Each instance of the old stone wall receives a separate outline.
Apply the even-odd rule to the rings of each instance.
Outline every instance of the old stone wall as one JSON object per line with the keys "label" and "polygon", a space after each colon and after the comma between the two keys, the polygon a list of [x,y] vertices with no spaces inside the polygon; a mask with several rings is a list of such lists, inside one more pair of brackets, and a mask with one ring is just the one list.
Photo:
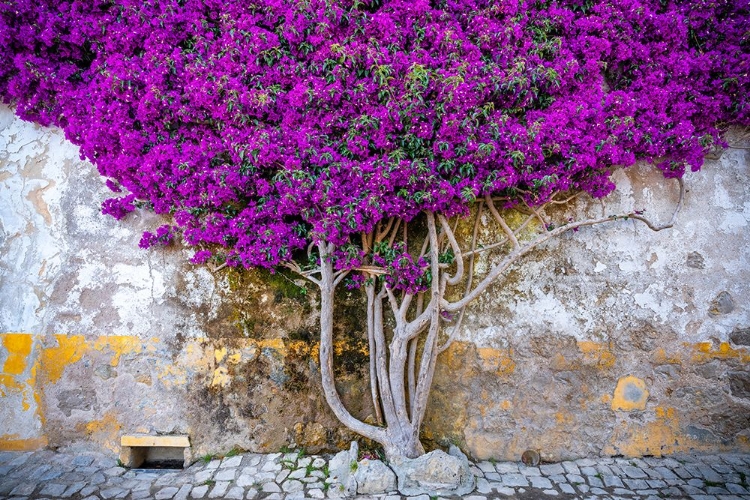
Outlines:
{"label": "old stone wall", "polygon": [[[99,214],[99,205],[109,194],[94,167],[78,158],[78,152],[59,131],[20,122],[7,107],[0,112],[0,449],[31,449],[43,446],[87,445],[117,451],[121,433],[189,433],[196,453],[223,453],[234,447],[255,451],[273,451],[294,443],[315,451],[345,446],[352,435],[338,426],[321,396],[316,356],[316,291],[299,285],[292,275],[215,270],[186,263],[191,252],[181,248],[143,251],[137,247],[141,232],[161,225],[157,216],[137,212],[118,222]],[[423,439],[434,447],[454,442],[476,458],[518,459],[525,449],[538,449],[545,460],[596,455],[658,455],[691,450],[750,450],[750,264],[750,156],[745,149],[730,149],[687,179],[686,205],[674,229],[655,233],[631,220],[570,233],[529,256],[469,309],[458,342],[441,356]],[[367,349],[359,294],[341,290],[337,309],[337,372],[347,405],[363,418],[370,414],[366,381]],[[620,190],[604,202],[581,202],[574,213],[607,214],[630,208],[646,208],[650,217],[667,218],[676,199],[675,187],[645,166],[614,174]],[[475,265],[479,274],[492,263],[481,259]]]}

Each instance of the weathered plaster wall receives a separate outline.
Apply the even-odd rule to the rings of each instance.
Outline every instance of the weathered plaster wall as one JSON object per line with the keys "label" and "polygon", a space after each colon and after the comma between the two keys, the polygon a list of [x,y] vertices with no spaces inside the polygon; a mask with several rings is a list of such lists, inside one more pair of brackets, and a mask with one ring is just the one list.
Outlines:
{"label": "weathered plaster wall", "polygon": [[[316,302],[313,288],[306,294],[286,277],[259,272],[215,272],[188,264],[185,250],[145,251],[136,248],[141,232],[161,223],[149,214],[133,214],[121,222],[99,215],[98,206],[109,195],[94,168],[82,160],[60,131],[40,128],[17,120],[7,108],[0,108],[0,429],[0,450],[87,443],[116,450],[121,432],[189,433],[198,454],[224,452],[233,447],[271,451],[294,441],[313,450],[344,445],[352,436],[337,426],[320,395],[315,353]],[[435,445],[455,441],[475,457],[518,458],[526,448],[539,449],[545,459],[602,454],[659,454],[690,450],[750,449],[750,310],[748,306],[750,189],[748,150],[728,150],[719,161],[709,161],[703,171],[689,176],[685,208],[675,229],[655,234],[629,220],[570,234],[540,249],[470,308],[458,342],[441,357],[424,437]],[[370,413],[364,384],[366,352],[357,295],[342,291],[337,316],[340,387],[352,409],[363,417]],[[667,217],[676,191],[644,167],[615,175],[620,191],[606,202],[605,214],[633,206]],[[577,207],[578,213],[600,214],[602,207],[595,203]],[[491,263],[478,260],[478,273]]]}

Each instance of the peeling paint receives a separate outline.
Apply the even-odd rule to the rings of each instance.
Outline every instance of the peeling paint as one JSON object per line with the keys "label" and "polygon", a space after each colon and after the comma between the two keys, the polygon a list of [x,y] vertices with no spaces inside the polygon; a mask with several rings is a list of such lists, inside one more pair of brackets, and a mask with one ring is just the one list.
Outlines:
{"label": "peeling paint", "polygon": [[[212,271],[189,264],[190,251],[178,246],[147,252],[136,248],[141,232],[165,223],[158,215],[136,211],[120,222],[100,216],[97,207],[110,194],[92,166],[79,160],[77,149],[65,141],[62,132],[21,122],[5,107],[0,108],[0,281],[0,333],[0,348],[0,450],[88,441],[115,450],[118,432],[191,433],[198,453],[220,452],[238,444],[250,450],[272,451],[309,435],[314,447],[344,446],[352,436],[338,426],[319,393],[316,290],[303,297],[295,284],[261,271]],[[727,343],[733,331],[750,328],[747,285],[750,281],[750,213],[748,156],[732,149],[686,179],[690,191],[674,229],[654,234],[631,220],[578,231],[550,242],[514,267],[504,280],[468,307],[457,343],[441,355],[423,437],[429,446],[454,441],[475,457],[517,459],[524,449],[539,449],[545,460],[604,454],[676,453],[693,449],[750,451],[748,404],[742,384],[750,361],[750,347]],[[367,385],[367,343],[356,293],[337,294],[336,368],[342,393],[353,413],[364,418],[372,417]],[[645,207],[656,220],[668,216],[675,200],[675,188],[646,166],[636,166],[612,175],[619,189],[604,202],[611,212]],[[623,409],[630,397],[618,382],[636,373],[649,395],[630,412]],[[582,199],[565,214],[602,216],[602,206]],[[488,271],[494,260],[484,252],[474,262],[478,278]],[[74,397],[80,387],[96,396],[82,403]],[[514,228],[525,218],[514,211],[507,218]],[[473,228],[459,224],[457,234],[467,237]],[[480,227],[482,239],[493,236]]]}

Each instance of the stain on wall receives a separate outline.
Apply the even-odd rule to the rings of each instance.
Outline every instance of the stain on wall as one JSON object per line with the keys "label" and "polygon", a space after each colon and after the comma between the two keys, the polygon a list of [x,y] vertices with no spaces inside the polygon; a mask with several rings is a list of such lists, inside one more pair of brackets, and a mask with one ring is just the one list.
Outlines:
{"label": "stain on wall", "polygon": [[[100,215],[98,207],[110,195],[93,167],[82,160],[60,131],[21,122],[4,106],[0,116],[0,449],[27,449],[75,444],[117,451],[121,433],[188,433],[198,455],[225,452],[233,447],[270,452],[295,442],[313,451],[344,447],[353,436],[338,425],[321,396],[318,365],[316,291],[284,273],[217,271],[187,263],[191,252],[178,246],[156,252],[137,248],[140,233],[163,223],[151,213],[134,213],[121,222]],[[595,455],[658,455],[693,450],[750,450],[750,312],[747,301],[750,278],[750,160],[747,150],[730,150],[689,177],[684,209],[675,228],[656,234],[631,220],[571,233],[540,248],[468,308],[458,341],[440,357],[423,436],[430,447],[457,443],[475,458],[518,459],[525,449],[536,449],[548,460]],[[337,298],[336,328],[339,389],[351,410],[362,418],[371,416],[361,295],[341,289]],[[604,205],[580,201],[569,216],[645,208],[652,218],[668,218],[677,192],[645,166],[614,174],[619,189]],[[478,276],[489,269],[492,259],[482,256],[475,264]]]}

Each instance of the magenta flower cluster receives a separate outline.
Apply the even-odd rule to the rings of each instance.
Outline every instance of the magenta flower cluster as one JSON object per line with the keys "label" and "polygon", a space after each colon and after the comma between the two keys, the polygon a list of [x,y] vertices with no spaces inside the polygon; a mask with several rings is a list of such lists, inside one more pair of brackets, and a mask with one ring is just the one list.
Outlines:
{"label": "magenta flower cluster", "polygon": [[[141,246],[167,243],[178,234],[196,248],[195,263],[217,258],[231,265],[273,267],[292,258],[312,240],[327,239],[342,248],[359,240],[352,235],[372,230],[383,218],[411,219],[424,210],[452,216],[466,213],[470,203],[487,193],[540,204],[557,190],[582,190],[601,197],[612,191],[611,166],[631,166],[638,158],[653,161],[670,177],[700,168],[705,151],[722,144],[720,128],[730,124],[750,125],[750,17],[747,0],[535,0],[395,0],[333,0],[221,2],[214,0],[11,0],[0,3],[0,94],[24,119],[61,127],[120,195],[104,203],[103,211],[119,219],[138,207],[170,215],[172,225],[144,235]],[[422,288],[427,264],[402,256],[385,264],[395,269],[394,286]],[[346,266],[355,267],[365,256],[347,251]]]}

